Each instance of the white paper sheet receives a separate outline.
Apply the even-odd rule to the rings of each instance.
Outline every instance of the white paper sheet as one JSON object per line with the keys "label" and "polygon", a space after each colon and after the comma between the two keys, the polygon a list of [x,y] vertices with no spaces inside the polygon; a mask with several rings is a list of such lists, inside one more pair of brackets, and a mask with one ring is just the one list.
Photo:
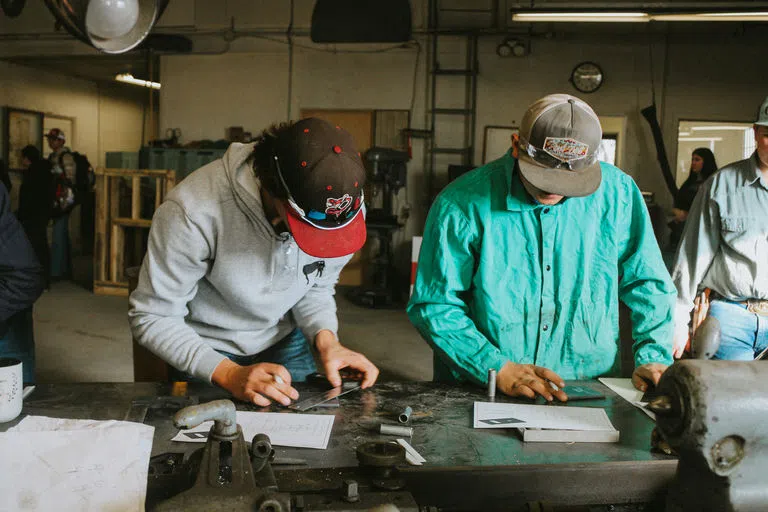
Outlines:
{"label": "white paper sheet", "polygon": [[599,381],[630,403],[637,407],[655,421],[656,418],[654,413],[647,408],[647,404],[641,400],[644,393],[635,388],[630,378],[598,378]]}
{"label": "white paper sheet", "polygon": [[117,426],[129,426],[136,425],[135,423],[112,420],[105,421],[85,419],[66,419],[41,416],[27,416],[20,421],[18,425],[8,430],[10,432],[30,432],[53,431],[76,430],[102,429],[111,428]]}
{"label": "white paper sheet", "polygon": [[615,430],[604,410],[600,408],[572,407],[549,405],[529,405],[489,402],[474,402],[474,428],[530,428],[572,430]]}
{"label": "white paper sheet", "polygon": [[16,426],[0,436],[0,510],[48,511],[53,510],[104,511],[144,511],[146,493],[148,466],[151,451],[154,428],[146,425],[117,421],[65,420],[43,417],[26,417]]}
{"label": "white paper sheet", "polygon": [[[250,441],[255,434],[262,433],[268,435],[273,446],[302,447],[320,449],[326,449],[329,440],[335,416],[331,415],[298,414],[286,413],[266,413],[246,411],[237,411],[237,422],[242,428],[245,440]],[[192,442],[205,442],[213,422],[206,422],[192,429],[181,430],[171,441]]]}

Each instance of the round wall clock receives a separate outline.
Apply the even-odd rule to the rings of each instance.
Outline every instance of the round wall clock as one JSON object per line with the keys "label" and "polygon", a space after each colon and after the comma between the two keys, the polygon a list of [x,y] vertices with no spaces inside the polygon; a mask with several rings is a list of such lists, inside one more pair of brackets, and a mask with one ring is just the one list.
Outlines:
{"label": "round wall clock", "polygon": [[596,91],[603,84],[604,78],[602,69],[596,63],[587,61],[579,64],[574,68],[571,74],[570,81],[577,90],[583,93],[591,93]]}

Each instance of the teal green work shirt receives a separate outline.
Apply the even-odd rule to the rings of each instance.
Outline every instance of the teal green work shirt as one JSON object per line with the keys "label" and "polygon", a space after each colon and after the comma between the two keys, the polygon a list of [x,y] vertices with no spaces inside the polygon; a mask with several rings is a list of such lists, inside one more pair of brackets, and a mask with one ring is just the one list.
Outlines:
{"label": "teal green work shirt", "polygon": [[515,159],[509,154],[461,177],[441,192],[429,212],[419,257],[413,293],[407,311],[412,322],[435,352],[435,380],[487,382],[487,369],[499,369],[508,361],[548,367],[565,379],[585,379],[618,374],[620,367],[618,314],[620,299],[631,309],[634,361],[636,366],[651,363],[672,364],[673,309],[676,293],[656,242],[644,199],[631,177],[612,165],[601,163],[602,181],[596,192],[589,196],[568,198],[553,207],[534,203],[519,180]]}

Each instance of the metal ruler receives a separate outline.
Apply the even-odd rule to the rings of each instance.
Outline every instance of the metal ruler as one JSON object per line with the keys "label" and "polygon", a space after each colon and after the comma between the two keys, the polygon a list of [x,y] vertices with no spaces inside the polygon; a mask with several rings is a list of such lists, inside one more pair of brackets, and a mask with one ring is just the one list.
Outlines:
{"label": "metal ruler", "polygon": [[346,394],[360,389],[360,382],[345,382],[344,384],[323,392],[308,392],[304,393],[304,397],[300,400],[288,406],[288,408],[301,412],[311,409]]}

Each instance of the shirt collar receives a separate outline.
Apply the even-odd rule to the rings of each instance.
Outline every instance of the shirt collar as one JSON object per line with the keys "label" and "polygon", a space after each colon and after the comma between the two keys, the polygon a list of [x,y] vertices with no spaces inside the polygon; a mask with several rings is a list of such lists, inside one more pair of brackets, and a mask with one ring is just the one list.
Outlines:
{"label": "shirt collar", "polygon": [[511,148],[504,157],[504,162],[506,173],[508,189],[506,200],[507,211],[527,211],[538,207],[531,199],[518,176],[519,170],[516,164],[517,160],[512,155]]}
{"label": "shirt collar", "polygon": [[752,185],[756,182],[760,181],[762,177],[762,172],[759,167],[758,162],[758,158],[757,151],[755,151],[752,156],[749,160],[749,164],[744,173],[745,182],[745,186]]}

